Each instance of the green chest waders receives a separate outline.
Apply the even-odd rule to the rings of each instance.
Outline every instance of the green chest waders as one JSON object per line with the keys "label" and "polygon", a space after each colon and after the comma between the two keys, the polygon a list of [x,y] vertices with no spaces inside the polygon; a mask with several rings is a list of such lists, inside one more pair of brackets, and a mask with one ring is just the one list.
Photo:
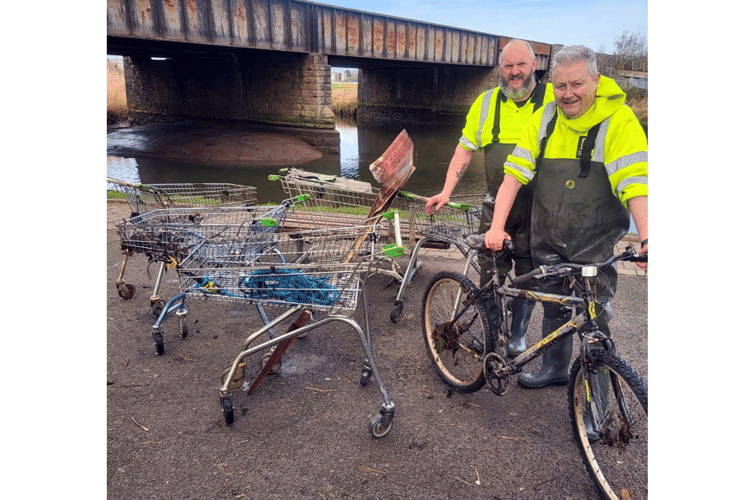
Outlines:
{"label": "green chest waders", "polygon": [[[549,159],[544,157],[546,140],[553,130],[556,116],[554,115],[541,142],[540,154],[537,163],[537,187],[534,193],[531,212],[531,256],[535,267],[565,262],[587,263],[603,260],[613,254],[614,245],[625,235],[629,227],[629,214],[613,193],[603,162],[591,160],[601,123],[595,126],[583,140],[579,159]],[[539,372],[522,374],[517,381],[521,387],[532,388],[566,384],[573,343],[573,338],[569,337],[544,352],[542,366]],[[615,267],[600,271],[595,288],[599,329],[610,337],[608,323],[612,314],[608,303],[616,292],[617,274]],[[544,304],[544,317],[542,331],[543,338],[567,322],[571,313],[568,308],[561,308],[553,304]],[[545,293],[570,294],[570,290],[563,281],[540,283],[538,290]]]}
{"label": "green chest waders", "polygon": [[[492,133],[492,142],[484,147],[485,167],[488,195],[483,203],[479,232],[484,233],[490,229],[495,205],[495,198],[504,178],[503,166],[508,155],[513,151],[516,144],[501,143],[499,139],[501,128],[501,103],[507,99],[500,90],[497,95]],[[530,212],[534,187],[532,183],[520,189],[507,219],[505,230],[512,238],[515,248],[513,253],[515,274],[520,275],[532,271],[532,261],[530,255]],[[510,337],[507,348],[510,356],[515,356],[526,350],[525,334],[535,305],[535,302],[516,299],[511,302]],[[479,254],[478,261],[481,269],[480,286],[484,285],[491,278],[493,266],[490,256]],[[502,276],[512,269],[512,255],[502,253],[503,257],[496,259],[496,266]],[[530,98],[534,104],[533,112],[541,106],[545,92],[545,85],[538,83]],[[494,330],[498,329],[499,313],[494,305],[489,304],[487,308],[489,322]]]}

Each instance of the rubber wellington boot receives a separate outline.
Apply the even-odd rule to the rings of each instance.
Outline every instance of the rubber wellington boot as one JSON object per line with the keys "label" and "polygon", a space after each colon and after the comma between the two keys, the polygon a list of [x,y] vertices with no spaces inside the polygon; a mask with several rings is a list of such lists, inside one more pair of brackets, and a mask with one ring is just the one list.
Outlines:
{"label": "rubber wellington boot", "polygon": [[535,302],[522,299],[513,299],[511,303],[511,319],[510,332],[511,336],[508,346],[508,354],[510,358],[516,357],[527,349],[525,336],[532,313],[535,306]]}
{"label": "rubber wellington boot", "polygon": [[[562,386],[568,384],[569,369],[569,365],[573,347],[573,336],[569,336],[544,352],[542,355],[542,368],[536,373],[523,373],[518,379],[518,385],[524,388],[536,389],[551,385]],[[547,335],[564,323],[562,322],[554,322],[544,319],[542,326],[542,331]]]}

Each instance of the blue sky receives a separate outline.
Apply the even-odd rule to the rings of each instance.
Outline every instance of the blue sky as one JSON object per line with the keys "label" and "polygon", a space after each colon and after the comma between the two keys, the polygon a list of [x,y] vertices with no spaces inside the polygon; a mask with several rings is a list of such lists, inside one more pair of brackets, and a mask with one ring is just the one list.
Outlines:
{"label": "blue sky", "polygon": [[597,51],[612,53],[614,39],[624,31],[642,34],[648,42],[648,9],[647,0],[508,0],[501,1],[485,0],[326,0],[318,3],[422,21],[498,35],[520,38],[552,44],[583,44]]}

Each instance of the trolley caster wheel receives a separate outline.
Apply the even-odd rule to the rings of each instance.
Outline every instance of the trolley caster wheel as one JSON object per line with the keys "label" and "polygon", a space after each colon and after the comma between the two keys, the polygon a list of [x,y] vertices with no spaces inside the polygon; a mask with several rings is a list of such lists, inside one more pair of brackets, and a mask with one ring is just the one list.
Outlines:
{"label": "trolley caster wheel", "polygon": [[179,318],[179,324],[181,337],[184,338],[187,336],[188,332],[188,327],[187,312],[183,313],[182,315],[180,310],[177,314]]}
{"label": "trolley caster wheel", "polygon": [[390,318],[393,323],[398,323],[402,315],[404,302],[398,302],[400,303],[395,303],[391,311]]}
{"label": "trolley caster wheel", "polygon": [[221,397],[221,405],[225,424],[229,426],[233,424],[234,420],[234,410],[231,396],[226,397]]}
{"label": "trolley caster wheel", "polygon": [[165,306],[165,304],[164,300],[160,299],[159,300],[153,301],[152,300],[151,306],[152,312],[154,316],[159,317],[161,313]]}
{"label": "trolley caster wheel", "polygon": [[366,386],[369,382],[372,372],[369,368],[364,368],[361,374],[360,383],[361,386]]}
{"label": "trolley caster wheel", "polygon": [[157,355],[162,355],[164,352],[164,341],[163,336],[161,331],[156,331],[154,332],[153,333],[153,339],[155,344],[156,350]]}
{"label": "trolley caster wheel", "polygon": [[118,294],[122,299],[127,300],[131,299],[135,294],[135,286],[131,284],[118,284],[117,286],[118,290]]}
{"label": "trolley caster wheel", "polygon": [[387,411],[383,409],[369,422],[369,431],[374,439],[379,439],[385,437],[391,430],[393,423],[393,411]]}

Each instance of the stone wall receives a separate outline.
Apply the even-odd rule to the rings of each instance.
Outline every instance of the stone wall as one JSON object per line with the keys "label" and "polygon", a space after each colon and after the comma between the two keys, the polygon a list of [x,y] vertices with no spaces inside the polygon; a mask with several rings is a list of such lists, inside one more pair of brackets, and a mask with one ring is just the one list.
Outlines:
{"label": "stone wall", "polygon": [[316,55],[259,51],[254,54],[210,56],[177,56],[164,60],[153,60],[147,57],[124,57],[124,68],[129,112],[135,120],[156,118],[160,116],[239,120],[275,125],[316,128],[334,128],[334,116],[331,110],[330,68],[326,56]]}
{"label": "stone wall", "polygon": [[498,84],[498,69],[490,68],[427,65],[422,67],[401,67],[370,69],[361,69],[359,73],[358,98],[358,122],[366,125],[381,126],[405,123],[427,125],[463,123],[467,112],[476,97],[484,91],[494,87]]}

